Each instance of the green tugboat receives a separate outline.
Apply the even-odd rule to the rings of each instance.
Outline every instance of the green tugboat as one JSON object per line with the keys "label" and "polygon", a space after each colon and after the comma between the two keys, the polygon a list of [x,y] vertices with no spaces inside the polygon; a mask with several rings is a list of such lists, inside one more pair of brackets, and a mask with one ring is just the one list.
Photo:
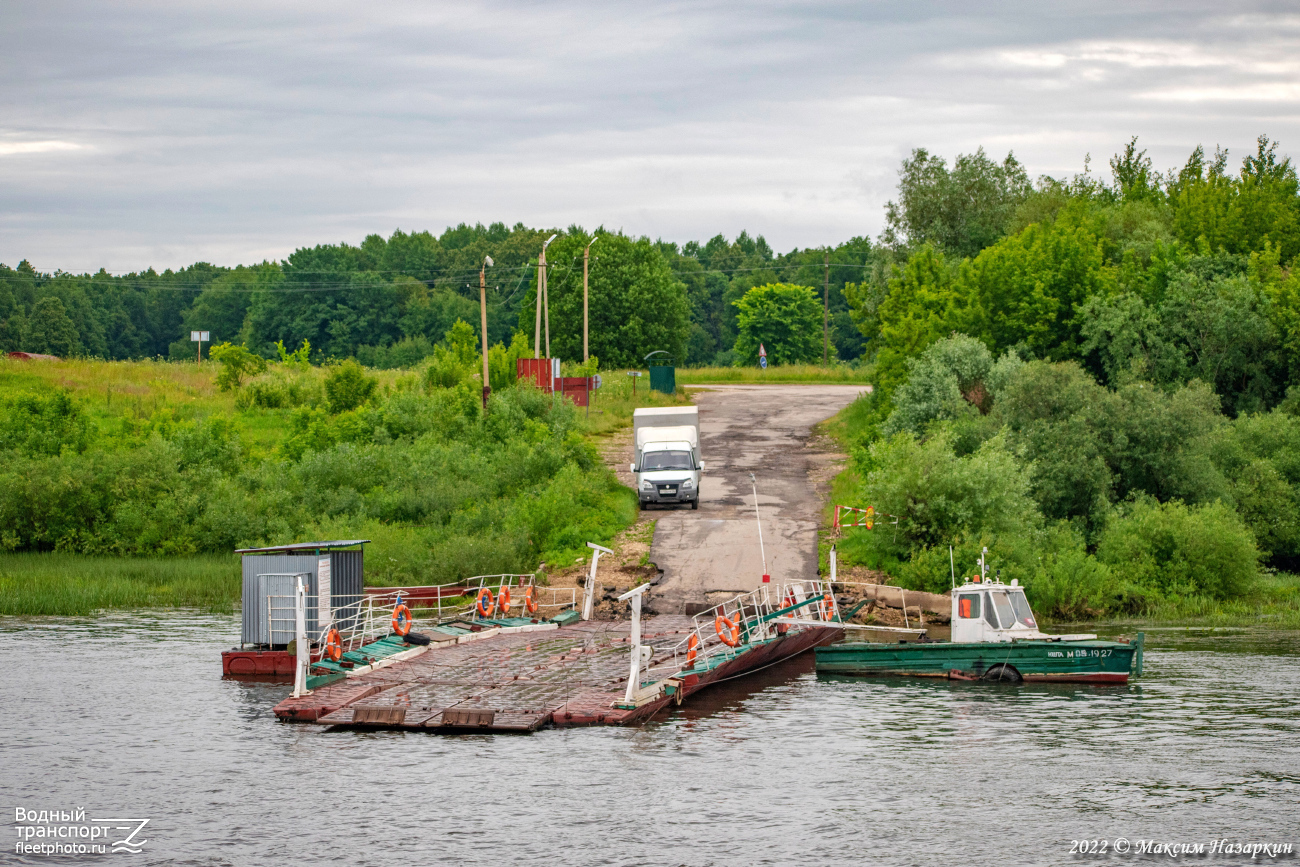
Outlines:
{"label": "green tugboat", "polygon": [[1095,634],[1051,635],[1040,632],[1022,587],[990,577],[981,561],[980,573],[952,590],[951,641],[905,640],[895,643],[844,642],[816,648],[816,671],[848,675],[922,676],[964,680],[1063,682],[1123,684],[1132,676],[1141,676],[1144,634],[1138,633],[1132,641],[1099,640]]}

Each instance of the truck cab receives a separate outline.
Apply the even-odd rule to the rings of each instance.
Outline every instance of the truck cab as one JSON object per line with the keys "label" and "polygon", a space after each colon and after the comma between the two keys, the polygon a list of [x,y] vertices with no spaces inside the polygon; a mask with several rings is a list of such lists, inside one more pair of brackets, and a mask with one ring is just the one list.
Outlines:
{"label": "truck cab", "polygon": [[629,466],[634,475],[639,499],[642,506],[653,504],[680,504],[698,508],[701,481],[704,468],[699,445],[698,410],[694,407],[673,407],[669,408],[637,409],[634,414],[635,462]]}

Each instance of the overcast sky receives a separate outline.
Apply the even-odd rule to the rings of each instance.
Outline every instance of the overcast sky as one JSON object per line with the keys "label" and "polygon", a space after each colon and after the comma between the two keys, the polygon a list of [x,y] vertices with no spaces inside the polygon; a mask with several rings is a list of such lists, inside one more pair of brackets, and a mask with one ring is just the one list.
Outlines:
{"label": "overcast sky", "polygon": [[1196,144],[1228,146],[1234,168],[1261,132],[1281,141],[1281,151],[1300,156],[1300,15],[1295,4],[1087,2],[1069,3],[924,4],[915,2],[685,3],[558,2],[406,3],[76,2],[9,0],[0,6],[0,263],[29,259],[39,270],[158,269],[204,260],[226,265],[282,258],[299,246],[479,221],[610,228],[682,242],[747,229],[782,251],[879,233],[901,159],[916,146],[951,157],[981,146],[999,158],[1011,149],[1033,174],[1074,174],[1091,152],[1095,171],[1134,134],[1162,169],[1182,162]]}

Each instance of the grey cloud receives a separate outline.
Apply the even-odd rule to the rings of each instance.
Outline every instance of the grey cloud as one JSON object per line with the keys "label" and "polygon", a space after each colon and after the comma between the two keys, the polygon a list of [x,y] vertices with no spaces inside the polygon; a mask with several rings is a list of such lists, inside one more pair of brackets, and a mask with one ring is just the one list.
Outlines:
{"label": "grey cloud", "polygon": [[0,12],[10,48],[0,60],[0,261],[74,270],[179,266],[201,258],[226,264],[282,257],[299,245],[472,221],[522,221],[534,225],[600,224],[680,241],[746,229],[763,234],[780,250],[878,232],[900,158],[916,145],[950,156],[982,146],[998,156],[1013,148],[1033,173],[1071,174],[1091,151],[1096,167],[1135,133],[1163,167],[1181,162],[1196,143],[1229,145],[1237,156],[1265,131],[1295,152],[1300,128],[1294,57],[1300,56],[1300,22],[1282,5],[1185,4],[1171,14],[1168,4],[996,4],[825,3],[681,4],[509,3],[131,4],[18,2]]}

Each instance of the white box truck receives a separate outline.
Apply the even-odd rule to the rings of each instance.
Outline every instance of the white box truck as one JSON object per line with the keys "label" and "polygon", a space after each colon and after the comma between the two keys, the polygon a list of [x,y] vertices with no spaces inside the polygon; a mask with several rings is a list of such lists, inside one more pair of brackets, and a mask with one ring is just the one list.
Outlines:
{"label": "white box truck", "polygon": [[630,467],[635,477],[640,504],[689,504],[692,509],[698,508],[701,478],[704,468],[700,453],[698,408],[689,407],[646,408],[634,410],[633,427],[636,460]]}

